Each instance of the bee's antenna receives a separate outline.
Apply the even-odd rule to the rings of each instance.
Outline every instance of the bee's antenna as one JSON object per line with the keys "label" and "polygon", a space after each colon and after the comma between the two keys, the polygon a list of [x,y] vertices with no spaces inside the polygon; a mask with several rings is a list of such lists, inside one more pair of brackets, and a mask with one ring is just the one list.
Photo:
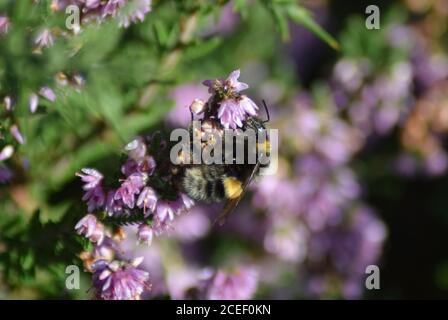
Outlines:
{"label": "bee's antenna", "polygon": [[262,102],[266,112],[267,118],[268,119],[262,122],[265,123],[266,123],[270,121],[270,116],[268,108],[264,99],[263,98]]}
{"label": "bee's antenna", "polygon": [[192,123],[194,120],[194,116],[193,111],[190,110],[191,120]]}

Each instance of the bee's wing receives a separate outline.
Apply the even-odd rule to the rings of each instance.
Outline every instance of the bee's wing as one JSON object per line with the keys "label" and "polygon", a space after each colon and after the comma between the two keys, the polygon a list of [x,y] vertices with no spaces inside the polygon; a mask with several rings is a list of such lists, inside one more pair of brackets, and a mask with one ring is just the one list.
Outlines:
{"label": "bee's wing", "polygon": [[235,197],[237,198],[227,200],[222,211],[214,222],[214,224],[218,223],[221,227],[224,223],[226,218],[237,206],[244,194],[246,189],[254,177],[260,166],[260,162],[257,162],[252,171],[250,175],[247,176],[243,184],[242,189],[243,190],[240,195],[241,196]]}

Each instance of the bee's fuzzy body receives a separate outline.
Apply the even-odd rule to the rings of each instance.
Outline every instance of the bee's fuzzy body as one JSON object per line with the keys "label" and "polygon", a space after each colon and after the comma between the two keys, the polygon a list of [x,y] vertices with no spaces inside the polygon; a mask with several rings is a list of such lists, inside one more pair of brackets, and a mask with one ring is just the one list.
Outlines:
{"label": "bee's fuzzy body", "polygon": [[[242,195],[245,181],[251,174],[256,165],[252,164],[210,164],[208,165],[202,164],[200,165],[191,165],[184,167],[184,172],[182,182],[182,186],[185,192],[194,200],[207,203],[217,203],[226,200],[236,199]],[[249,118],[246,128],[249,128],[259,132],[266,129],[260,120],[253,118]]]}

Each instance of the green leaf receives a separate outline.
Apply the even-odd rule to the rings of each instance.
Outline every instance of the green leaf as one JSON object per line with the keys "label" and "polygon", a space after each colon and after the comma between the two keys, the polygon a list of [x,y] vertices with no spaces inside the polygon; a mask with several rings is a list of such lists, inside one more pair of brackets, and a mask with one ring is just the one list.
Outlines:
{"label": "green leaf", "polygon": [[319,25],[315,22],[310,12],[304,8],[296,5],[292,5],[288,7],[287,12],[290,18],[296,23],[302,25],[311,31],[333,48],[339,51],[339,43],[327,32]]}

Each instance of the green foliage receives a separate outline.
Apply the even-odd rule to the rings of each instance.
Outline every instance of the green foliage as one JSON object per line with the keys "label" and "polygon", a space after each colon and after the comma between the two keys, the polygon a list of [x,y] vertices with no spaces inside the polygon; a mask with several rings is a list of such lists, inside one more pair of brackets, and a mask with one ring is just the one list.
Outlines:
{"label": "green foliage", "polygon": [[289,36],[288,19],[290,19],[297,24],[304,26],[311,31],[322,40],[335,49],[339,49],[339,45],[335,39],[314,21],[311,13],[305,8],[297,3],[297,1],[287,0],[281,0],[273,1],[265,0],[264,3],[272,15],[276,22],[283,40],[288,40]]}
{"label": "green foliage", "polygon": [[340,38],[341,45],[345,57],[360,58],[366,59],[374,64],[372,67],[376,70],[383,70],[398,61],[404,60],[408,55],[409,50],[392,46],[388,38],[388,33],[392,27],[402,24],[406,17],[402,11],[397,8],[388,12],[383,19],[382,28],[378,30],[370,30],[358,27],[364,24],[364,20],[358,16],[354,16],[349,19],[346,27]]}
{"label": "green foliage", "polygon": [[[13,114],[2,111],[0,126],[0,147],[14,142],[7,129],[14,123],[18,124],[27,141],[23,146],[15,145],[18,150],[11,161],[17,175],[10,185],[0,186],[0,270],[4,281],[11,290],[23,287],[32,288],[38,297],[60,297],[64,289],[65,267],[70,264],[80,264],[76,257],[86,244],[74,233],[74,225],[86,212],[86,206],[80,200],[82,196],[81,183],[75,179],[75,173],[84,167],[93,166],[104,172],[111,172],[118,167],[121,147],[137,134],[150,131],[160,124],[164,116],[174,104],[168,94],[178,84],[222,75],[250,61],[263,59],[267,62],[279,86],[292,82],[294,77],[284,61],[274,58],[278,53],[276,47],[277,35],[269,31],[277,26],[283,39],[288,39],[288,19],[305,26],[333,47],[338,47],[334,39],[315,23],[309,13],[294,1],[255,1],[238,0],[233,2],[233,10],[243,15],[237,31],[229,35],[218,33],[204,34],[218,19],[223,7],[229,1],[154,1],[153,9],[143,22],[126,29],[119,28],[113,19],[100,24],[84,25],[82,33],[74,34],[65,29],[65,16],[63,12],[55,13],[50,9],[50,1],[0,1],[0,12],[8,15],[12,22],[10,30],[0,41],[0,100],[9,95],[15,97],[16,103]],[[37,113],[31,114],[28,107],[30,93],[37,93],[42,86],[52,87],[58,96],[54,103],[40,98]],[[49,28],[57,35],[54,46],[37,51],[33,43],[36,36],[44,28]],[[78,73],[84,77],[85,85],[82,89],[56,81],[56,75],[61,72],[70,77]],[[109,221],[122,226],[123,221]],[[30,165],[23,165],[24,158]],[[274,19],[269,19],[268,11]]]}

